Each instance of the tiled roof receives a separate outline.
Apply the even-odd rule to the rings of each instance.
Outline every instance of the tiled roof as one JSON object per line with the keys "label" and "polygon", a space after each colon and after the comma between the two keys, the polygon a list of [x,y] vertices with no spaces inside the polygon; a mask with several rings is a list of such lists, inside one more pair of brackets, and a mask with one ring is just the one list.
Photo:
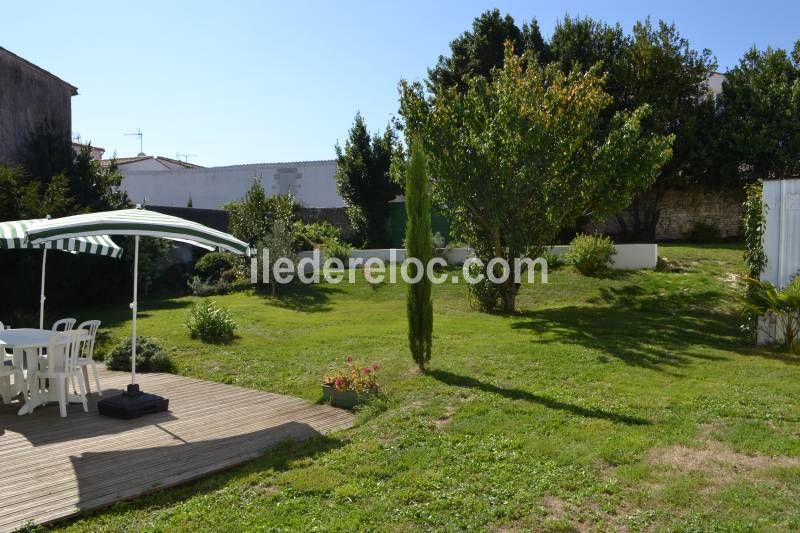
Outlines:
{"label": "tiled roof", "polygon": [[[157,162],[159,162],[166,167],[167,165],[160,162],[165,161],[175,165],[181,166],[188,169],[197,168],[206,168],[204,167],[183,161],[178,160],[161,156],[135,156],[133,157],[128,157],[116,158],[116,162],[118,166],[151,159]],[[106,159],[101,161],[101,166],[108,167],[113,159]]]}

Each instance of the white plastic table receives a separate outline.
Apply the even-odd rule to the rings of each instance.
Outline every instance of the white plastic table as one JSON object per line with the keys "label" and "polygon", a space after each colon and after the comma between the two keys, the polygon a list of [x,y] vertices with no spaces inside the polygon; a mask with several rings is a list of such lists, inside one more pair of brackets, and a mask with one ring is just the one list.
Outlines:
{"label": "white plastic table", "polygon": [[43,395],[39,392],[36,378],[39,362],[39,354],[41,350],[47,348],[50,339],[55,333],[51,330],[21,328],[17,329],[0,330],[0,348],[13,349],[15,365],[21,363],[23,357],[26,357],[27,369],[26,379],[31,395],[17,413],[21,415],[32,413],[35,408],[51,401],[58,401],[53,390]]}

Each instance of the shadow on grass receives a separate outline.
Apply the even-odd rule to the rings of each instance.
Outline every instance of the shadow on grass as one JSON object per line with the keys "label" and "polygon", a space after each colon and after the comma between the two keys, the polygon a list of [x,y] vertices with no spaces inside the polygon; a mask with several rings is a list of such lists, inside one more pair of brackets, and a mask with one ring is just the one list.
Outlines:
{"label": "shadow on grass", "polygon": [[294,284],[279,286],[276,297],[272,297],[270,288],[258,293],[268,304],[278,307],[308,313],[327,312],[332,310],[331,300],[333,296],[345,292],[341,289],[324,284],[308,284],[294,283]]}
{"label": "shadow on grass", "polygon": [[512,326],[516,329],[526,329],[539,334],[533,341],[539,343],[573,343],[601,351],[630,365],[659,370],[669,367],[684,367],[694,360],[726,361],[726,357],[699,353],[698,348],[740,349],[737,339],[737,324],[734,316],[721,311],[718,306],[724,295],[718,291],[684,292],[673,290],[667,294],[666,289],[649,289],[636,285],[627,285],[619,288],[601,288],[598,297],[592,300],[592,306],[571,306],[524,312]]}
{"label": "shadow on grass", "polygon": [[[127,304],[122,303],[118,304],[112,304],[106,307],[88,307],[79,311],[75,317],[80,322],[84,320],[101,320],[101,328],[111,328],[119,326],[124,323],[131,320],[131,311]],[[139,302],[138,319],[149,318],[154,311],[188,309],[194,302],[189,300],[174,298],[161,298],[155,297],[151,299],[144,299]],[[59,318],[68,315],[63,312],[56,313]]]}
{"label": "shadow on grass", "polygon": [[513,400],[521,400],[538,404],[550,409],[565,411],[577,416],[607,420],[617,423],[621,423],[629,425],[648,425],[652,423],[645,419],[615,413],[593,408],[587,408],[531,393],[520,389],[511,389],[499,387],[467,376],[458,375],[444,370],[432,370],[427,374],[441,382],[451,386],[475,389],[494,394]]}
{"label": "shadow on grass", "polygon": [[754,346],[750,345],[743,353],[748,356],[753,357],[759,357],[782,362],[791,365],[800,365],[800,353],[792,352],[788,352],[780,345]]}

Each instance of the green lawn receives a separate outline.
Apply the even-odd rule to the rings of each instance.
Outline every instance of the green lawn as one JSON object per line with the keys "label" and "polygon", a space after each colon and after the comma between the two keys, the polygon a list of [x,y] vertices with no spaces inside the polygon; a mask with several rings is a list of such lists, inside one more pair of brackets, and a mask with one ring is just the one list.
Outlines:
{"label": "green lawn", "polygon": [[[230,346],[209,346],[188,339],[182,324],[194,297],[142,302],[141,334],[158,337],[172,352],[182,374],[319,400],[321,375],[348,356],[381,364],[386,398],[361,411],[355,429],[305,443],[286,445],[245,466],[175,489],[160,492],[59,526],[69,530],[147,531],[356,530],[622,530],[787,530],[800,528],[800,359],[746,346],[739,334],[733,275],[743,270],[740,248],[667,246],[659,252],[679,265],[678,271],[617,273],[606,278],[585,278],[567,267],[550,273],[550,284],[523,288],[519,315],[511,317],[480,314],[469,309],[465,284],[434,288],[435,325],[432,370],[426,375],[417,373],[406,346],[405,286],[325,285],[299,290],[279,302],[256,294],[236,294],[215,298],[231,309],[239,324],[239,338]],[[110,332],[117,338],[129,332],[123,309],[99,311],[106,319],[118,317]]]}

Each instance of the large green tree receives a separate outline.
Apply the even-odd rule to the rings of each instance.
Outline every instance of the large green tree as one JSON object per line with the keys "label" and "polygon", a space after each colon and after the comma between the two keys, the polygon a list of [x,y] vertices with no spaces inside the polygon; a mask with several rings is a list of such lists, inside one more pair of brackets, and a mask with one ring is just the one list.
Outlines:
{"label": "large green tree", "polygon": [[484,12],[474,20],[471,31],[467,31],[450,43],[450,56],[440,56],[435,67],[428,70],[428,85],[434,91],[454,87],[464,90],[467,86],[468,79],[475,76],[490,77],[493,69],[502,67],[504,58],[504,43],[510,40],[517,54],[529,50],[535,52],[541,61],[547,61],[549,57],[549,48],[542,36],[536,18],[519,28],[511,15],[502,16],[498,8]]}
{"label": "large green tree", "polygon": [[390,175],[390,170],[393,152],[397,149],[396,135],[389,126],[383,134],[370,135],[361,114],[357,113],[343,148],[337,143],[335,147],[337,159],[336,181],[338,192],[346,202],[348,219],[358,236],[367,246],[384,247],[389,244],[388,226],[389,204],[401,191]]}
{"label": "large green tree", "polygon": [[[415,258],[421,261],[419,265],[409,264],[411,279],[417,276],[417,268],[425,269],[432,257],[431,203],[428,182],[426,159],[421,143],[415,140],[411,143],[408,163],[406,169],[406,181],[405,192],[407,217],[405,237],[407,258]],[[431,281],[425,274],[417,283],[410,283],[408,287],[407,304],[407,315],[409,327],[408,335],[410,350],[414,360],[423,372],[431,357],[433,320],[431,292]]]}
{"label": "large green tree", "polygon": [[785,50],[768,48],[762,52],[753,47],[746,53],[737,66],[727,73],[720,102],[721,114],[721,161],[726,172],[747,181],[773,179],[800,178],[800,39],[791,54]]}
{"label": "large green tree", "polygon": [[484,12],[474,20],[473,27],[451,43],[451,55],[440,57],[436,66],[429,70],[428,88],[435,93],[453,86],[465,91],[469,78],[477,76],[490,79],[492,68],[502,67],[503,40],[510,40],[518,54],[530,50],[535,52],[538,63],[556,62],[565,74],[576,68],[586,71],[596,67],[606,74],[605,90],[613,100],[602,112],[603,125],[596,131],[602,137],[611,126],[614,115],[620,111],[632,111],[647,103],[652,111],[642,125],[649,132],[675,136],[673,159],[661,169],[653,186],[634,197],[625,215],[616,217],[624,234],[628,239],[653,240],[661,213],[661,201],[666,190],[695,183],[714,184],[729,176],[721,172],[716,157],[714,101],[706,97],[705,81],[716,65],[708,50],[696,51],[674,26],[660,21],[654,25],[649,19],[636,23],[631,33],[627,35],[619,24],[611,25],[589,18],[566,16],[558,22],[549,41],[542,40],[536,20],[520,29],[509,15],[502,16],[498,10]]}
{"label": "large green tree", "polygon": [[653,185],[634,197],[627,214],[616,216],[623,232],[629,239],[653,241],[659,220],[663,195],[669,188],[695,184],[713,184],[725,177],[718,172],[714,154],[715,116],[713,99],[709,97],[706,81],[717,65],[709,50],[696,51],[674,25],[660,21],[655,25],[648,19],[635,23],[631,35],[625,35],[619,25],[610,26],[589,18],[571,18],[567,16],[557,25],[551,40],[552,56],[566,73],[576,66],[586,71],[598,64],[607,74],[606,90],[614,98],[604,117],[609,123],[616,111],[632,111],[643,105],[649,105],[651,112],[642,125],[649,132],[664,135],[674,135],[673,156],[661,169]]}
{"label": "large green tree", "polygon": [[[470,79],[464,92],[454,87],[429,94],[420,83],[401,82],[400,114],[407,139],[420,138],[429,157],[429,166],[434,200],[448,217],[456,233],[473,248],[484,263],[495,257],[536,256],[579,216],[606,216],[627,206],[634,195],[648,186],[671,155],[672,136],[644,133],[641,124],[650,111],[646,104],[629,113],[617,114],[608,128],[600,117],[613,100],[603,89],[604,79],[597,66],[584,73],[574,70],[565,76],[557,65],[540,66],[531,52],[520,58],[508,44],[502,69],[495,70],[491,81],[479,76]],[[512,275],[500,288],[503,310],[513,312],[519,287]]]}

